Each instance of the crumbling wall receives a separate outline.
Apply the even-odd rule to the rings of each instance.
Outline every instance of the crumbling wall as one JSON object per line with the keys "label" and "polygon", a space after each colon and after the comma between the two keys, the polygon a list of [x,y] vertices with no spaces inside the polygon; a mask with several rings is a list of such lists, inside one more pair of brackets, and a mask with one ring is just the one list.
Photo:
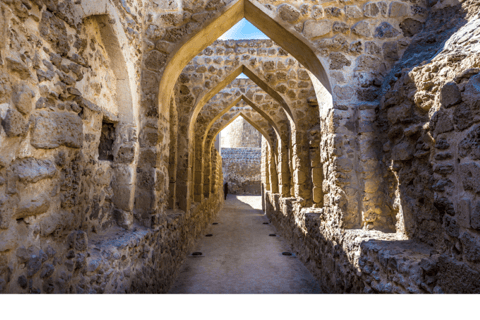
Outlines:
{"label": "crumbling wall", "polygon": [[[195,239],[218,211],[223,203],[221,165],[221,158],[214,155],[212,163],[217,173],[214,178],[216,193],[187,212],[167,210],[169,150],[169,120],[162,115],[139,132],[140,74],[138,67],[142,57],[141,30],[144,6],[142,1],[131,1],[127,4],[114,1],[4,1],[0,3],[0,292],[25,293],[166,292],[180,264],[190,249]],[[155,206],[148,206],[146,191],[155,190]],[[152,145],[165,156],[157,160],[152,154]]]}
{"label": "crumbling wall", "polygon": [[261,148],[222,148],[221,154],[223,161],[223,165],[224,183],[228,183],[228,193],[233,194],[238,194],[261,195]]}
{"label": "crumbling wall", "polygon": [[[380,104],[373,109],[375,115],[369,131],[374,133],[375,151],[382,162],[381,175],[371,180],[374,184],[381,176],[385,202],[395,213],[395,233],[361,230],[346,230],[336,227],[335,216],[329,215],[328,200],[321,209],[304,208],[298,199],[281,198],[276,194],[267,191],[264,201],[267,214],[274,224],[293,245],[299,257],[317,277],[326,292],[349,292],[474,293],[479,291],[477,254],[479,249],[476,226],[476,175],[475,140],[479,63],[478,2],[432,1],[430,5],[428,17],[423,31],[414,36],[410,45],[382,84]],[[339,201],[330,194],[325,194],[328,199]]]}

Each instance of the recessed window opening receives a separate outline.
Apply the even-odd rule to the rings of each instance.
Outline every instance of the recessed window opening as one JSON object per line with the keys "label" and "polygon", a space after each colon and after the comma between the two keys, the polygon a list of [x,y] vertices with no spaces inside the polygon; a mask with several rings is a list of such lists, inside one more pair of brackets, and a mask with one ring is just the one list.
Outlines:
{"label": "recessed window opening", "polygon": [[115,139],[115,124],[110,122],[105,121],[105,118],[102,122],[102,126],[99,147],[99,160],[106,161],[113,161],[114,159],[113,151],[113,147]]}

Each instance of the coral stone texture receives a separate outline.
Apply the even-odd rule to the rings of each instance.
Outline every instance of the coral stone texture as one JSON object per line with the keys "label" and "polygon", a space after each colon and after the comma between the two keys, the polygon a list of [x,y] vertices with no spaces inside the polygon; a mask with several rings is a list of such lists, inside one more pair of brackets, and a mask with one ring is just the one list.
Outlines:
{"label": "coral stone texture", "polygon": [[[385,0],[381,1],[275,0],[6,0],[0,1],[0,293],[164,293],[170,290],[182,266],[223,207],[223,183],[228,180],[232,193],[260,193],[263,212],[320,285],[322,293],[480,293],[480,3],[476,0]],[[272,40],[216,40],[244,17]],[[229,142],[223,152],[214,147],[218,136],[230,124]],[[242,72],[250,79],[236,79]],[[248,222],[236,227],[249,228]]]}

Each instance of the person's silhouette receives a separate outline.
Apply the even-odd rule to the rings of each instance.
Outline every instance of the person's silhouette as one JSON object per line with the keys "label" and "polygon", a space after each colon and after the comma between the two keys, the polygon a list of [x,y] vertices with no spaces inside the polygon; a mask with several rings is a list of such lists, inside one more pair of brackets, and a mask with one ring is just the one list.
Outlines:
{"label": "person's silhouette", "polygon": [[228,183],[225,183],[224,186],[224,194],[225,200],[226,200],[228,192]]}

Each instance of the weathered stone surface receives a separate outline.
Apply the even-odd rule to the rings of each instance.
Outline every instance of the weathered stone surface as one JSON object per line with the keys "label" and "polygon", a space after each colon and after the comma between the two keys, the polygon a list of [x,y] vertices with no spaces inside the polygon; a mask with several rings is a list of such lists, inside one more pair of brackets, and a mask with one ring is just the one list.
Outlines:
{"label": "weathered stone surface", "polygon": [[383,22],[375,29],[374,36],[376,38],[382,39],[387,38],[394,38],[400,35],[400,32],[393,27],[392,25],[387,22]]}
{"label": "weathered stone surface", "polygon": [[167,59],[167,55],[161,52],[154,50],[148,54],[148,55],[145,61],[145,65],[151,70],[156,71],[158,71],[164,67]]}
{"label": "weathered stone surface", "polygon": [[408,37],[412,37],[422,31],[423,27],[423,23],[420,22],[416,20],[410,18],[406,18],[400,25],[400,28],[405,36]]}
{"label": "weathered stone surface", "polygon": [[20,204],[18,208],[16,209],[14,218],[16,219],[25,218],[30,216],[34,216],[39,215],[45,213],[49,209],[50,205],[50,201],[44,197],[40,197],[32,200],[28,200]]}
{"label": "weathered stone surface", "polygon": [[9,109],[7,112],[5,117],[2,123],[4,130],[8,137],[14,137],[22,135],[26,132],[27,128],[27,122],[23,116],[17,111],[13,109]]}
{"label": "weathered stone surface", "polygon": [[459,103],[462,99],[462,97],[457,85],[453,82],[449,82],[442,87],[440,96],[440,100],[443,106],[447,108]]}
{"label": "weathered stone surface", "polygon": [[363,9],[365,17],[371,17],[369,18],[377,17],[380,13],[380,8],[378,7],[378,3],[373,2],[369,2],[364,5]]}
{"label": "weathered stone surface", "polygon": [[432,121],[432,129],[434,129],[434,134],[436,135],[447,132],[451,131],[454,129],[453,122],[449,114],[443,111],[439,111],[433,116]]}
{"label": "weathered stone surface", "polygon": [[[217,0],[41,1],[8,0],[0,6],[0,293],[82,293],[167,292],[178,268],[222,204],[222,182],[232,168],[237,182],[249,175],[251,183],[238,188],[262,190],[264,210],[275,227],[320,282],[325,292],[374,293],[404,293],[479,292],[478,187],[480,74],[478,56],[478,1],[357,1],[248,1]],[[255,147],[262,148],[261,154],[242,149],[220,155],[214,146],[217,134],[237,116],[244,116],[258,129]],[[287,47],[283,48],[269,40],[215,41],[213,35],[225,32],[226,16],[236,19],[245,15]],[[234,140],[245,146],[255,139],[244,130]],[[233,78],[242,72],[255,81]]]}
{"label": "weathered stone surface", "polygon": [[310,20],[306,22],[305,23],[303,33],[308,38],[315,38],[326,35],[332,31],[333,22],[329,20],[322,20],[320,21]]}
{"label": "weathered stone surface", "polygon": [[35,118],[31,144],[36,148],[49,149],[56,148],[62,145],[73,148],[81,148],[83,141],[83,124],[80,118],[75,114],[64,112],[46,112],[42,111]]}
{"label": "weathered stone surface", "polygon": [[28,67],[24,62],[17,58],[13,57],[7,57],[6,60],[8,69],[13,73],[20,77],[20,78],[24,80],[27,79],[31,76],[30,71]]}
{"label": "weathered stone surface", "polygon": [[472,228],[476,230],[480,230],[480,202],[477,202],[475,206],[471,212],[469,221],[467,221]]}
{"label": "weathered stone surface", "polygon": [[336,95],[339,100],[349,100],[353,98],[353,96],[354,92],[352,88],[348,86],[338,86],[336,87],[335,87],[334,91]]}
{"label": "weathered stone surface", "polygon": [[353,25],[351,29],[354,34],[365,37],[370,37],[372,32],[371,31],[370,23],[367,21],[361,21]]}
{"label": "weathered stone surface", "polygon": [[407,14],[408,7],[406,3],[394,1],[390,3],[389,12],[389,16],[392,17],[398,18],[406,16]]}
{"label": "weathered stone surface", "polygon": [[357,6],[353,5],[349,5],[345,6],[345,16],[350,19],[358,19],[362,17],[363,16],[362,12]]}
{"label": "weathered stone surface", "polygon": [[34,93],[30,88],[29,86],[22,84],[24,85],[18,86],[14,89],[13,100],[14,104],[18,111],[20,111],[22,114],[26,115],[31,112],[33,104],[32,100],[34,97]]}
{"label": "weathered stone surface", "polygon": [[299,11],[294,7],[293,6],[288,4],[284,4],[284,5],[279,6],[278,12],[282,20],[284,20],[288,22],[293,22],[297,20],[300,16],[300,11]]}
{"label": "weathered stone surface", "polygon": [[480,261],[480,245],[479,247],[478,239],[467,232],[464,232],[460,237],[464,250],[464,254],[467,261],[473,262],[477,262]]}
{"label": "weathered stone surface", "polygon": [[55,166],[53,162],[49,160],[40,160],[33,158],[29,158],[25,159],[19,160],[15,163],[15,172],[20,181],[31,183],[34,183],[46,178],[51,178],[55,175],[57,171]]}
{"label": "weathered stone surface", "polygon": [[401,143],[400,143],[393,148],[392,153],[392,159],[395,160],[405,161],[413,158],[413,146],[407,142],[405,141]]}
{"label": "weathered stone surface", "polygon": [[329,57],[330,59],[330,69],[333,70],[339,70],[343,69],[344,66],[350,66],[351,64],[351,62],[341,53],[331,53]]}
{"label": "weathered stone surface", "polygon": [[471,155],[474,160],[480,160],[480,126],[478,125],[471,130],[465,138],[460,141],[458,148],[459,156],[463,158],[467,156]]}
{"label": "weathered stone surface", "polygon": [[465,190],[475,193],[480,193],[480,165],[475,162],[468,162],[470,163],[461,164],[460,169],[462,181],[463,186]]}

